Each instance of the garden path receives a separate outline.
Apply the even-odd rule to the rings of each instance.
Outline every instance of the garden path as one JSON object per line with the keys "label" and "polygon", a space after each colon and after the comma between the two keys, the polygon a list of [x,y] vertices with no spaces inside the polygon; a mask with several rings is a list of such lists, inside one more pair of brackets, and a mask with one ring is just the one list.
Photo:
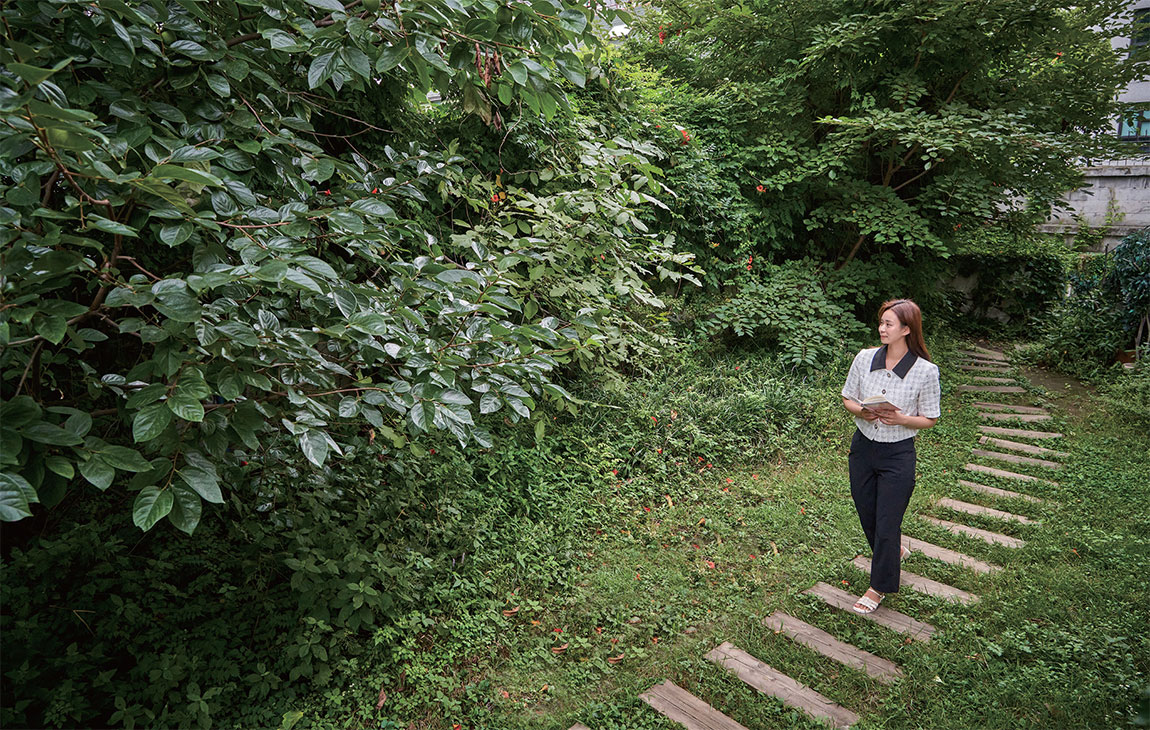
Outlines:
{"label": "garden path", "polygon": [[[859,720],[859,714],[836,703],[726,641],[705,656],[759,691],[836,728],[849,728]],[[764,625],[802,646],[887,684],[898,680],[904,673],[895,663],[840,640],[829,633],[778,610],[762,621]],[[996,436],[1041,440],[1062,438],[1061,433],[1004,427],[980,426],[981,436],[970,452],[973,458],[1050,471],[1058,470],[1067,453],[1040,446],[1003,439]],[[698,698],[667,680],[641,693],[640,698],[658,712],[691,730],[738,730],[744,727]],[[854,595],[821,581],[801,592],[861,620],[867,620],[907,636],[906,641],[928,642],[938,632],[935,627],[884,605],[865,617],[853,613]],[[971,375],[972,383],[958,386],[958,392],[985,392],[1009,396],[1027,393],[1028,382],[1001,352],[975,346],[960,353],[959,369],[973,373],[991,371],[1010,375],[1005,379]],[[928,510],[970,517],[1039,529],[1042,523],[1027,516],[957,499],[941,498],[929,502]],[[927,514],[918,514],[905,521],[912,533],[918,525],[931,524],[974,541],[1016,548],[1026,544],[1023,539]],[[983,574],[1002,568],[961,553],[904,535],[902,543],[914,553]],[[1022,423],[1046,422],[1053,417],[1041,407],[996,402],[974,402],[980,416],[991,420]],[[960,607],[980,600],[980,596],[903,570],[902,581],[906,588],[943,599]],[[1059,505],[1044,498],[959,478],[958,484],[968,489],[975,500],[981,495],[1051,508]],[[970,474],[1020,482],[1037,491],[1058,486],[1056,481],[972,462],[962,467]],[[859,555],[852,562],[855,568],[869,574],[870,560]],[[578,723],[570,730],[587,730]],[[1008,451],[1030,454],[1024,458]],[[996,385],[978,384],[991,379]],[[1006,379],[1012,385],[998,384]]]}

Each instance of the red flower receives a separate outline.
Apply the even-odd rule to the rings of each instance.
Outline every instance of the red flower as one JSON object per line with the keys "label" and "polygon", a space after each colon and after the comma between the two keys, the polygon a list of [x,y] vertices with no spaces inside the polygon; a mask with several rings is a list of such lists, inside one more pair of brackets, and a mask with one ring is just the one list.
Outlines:
{"label": "red flower", "polygon": [[612,472],[613,475],[617,475],[618,473],[617,469],[613,469]]}
{"label": "red flower", "polygon": [[331,190],[329,189],[325,189],[327,190],[322,191],[322,194],[326,196],[330,196],[331,194]]}
{"label": "red flower", "polygon": [[371,194],[378,194],[379,190],[378,188],[373,188],[371,192],[373,193]]}
{"label": "red flower", "polygon": [[1061,57],[1063,56],[1063,53],[1059,51],[1057,51],[1056,53],[1055,51],[1055,56],[1060,58]]}
{"label": "red flower", "polygon": [[761,193],[765,191],[765,187],[761,184],[757,185],[756,190]]}
{"label": "red flower", "polygon": [[249,462],[245,460],[243,461],[241,461],[240,464],[242,466],[247,466]]}
{"label": "red flower", "polygon": [[493,194],[491,197],[492,202],[496,203],[500,200],[498,194]]}
{"label": "red flower", "polygon": [[657,452],[658,454],[662,454],[663,450],[662,449],[658,449]]}

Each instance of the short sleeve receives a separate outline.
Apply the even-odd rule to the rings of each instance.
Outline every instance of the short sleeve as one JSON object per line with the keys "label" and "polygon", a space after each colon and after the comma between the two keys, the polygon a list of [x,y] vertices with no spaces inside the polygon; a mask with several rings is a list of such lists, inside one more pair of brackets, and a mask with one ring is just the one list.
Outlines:
{"label": "short sleeve", "polygon": [[927,376],[918,396],[918,407],[919,415],[929,418],[939,418],[941,414],[941,393],[938,370],[935,366]]}
{"label": "short sleeve", "polygon": [[862,375],[860,367],[860,360],[862,355],[861,351],[855,358],[848,373],[847,379],[841,391],[841,395],[856,402],[861,402],[863,398],[862,393]]}

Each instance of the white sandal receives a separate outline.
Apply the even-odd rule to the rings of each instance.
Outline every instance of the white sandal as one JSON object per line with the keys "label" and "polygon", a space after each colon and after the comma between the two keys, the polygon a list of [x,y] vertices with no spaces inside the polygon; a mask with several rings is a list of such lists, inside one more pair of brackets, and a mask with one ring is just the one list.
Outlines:
{"label": "white sandal", "polygon": [[900,562],[905,560],[905,559],[909,558],[912,553],[910,549],[904,546],[900,546]]}
{"label": "white sandal", "polygon": [[[878,602],[864,594],[858,599],[852,608],[856,613],[863,614],[869,614],[874,612],[885,597],[886,595],[872,589],[868,589],[879,595]],[[860,610],[860,605],[863,610]]]}

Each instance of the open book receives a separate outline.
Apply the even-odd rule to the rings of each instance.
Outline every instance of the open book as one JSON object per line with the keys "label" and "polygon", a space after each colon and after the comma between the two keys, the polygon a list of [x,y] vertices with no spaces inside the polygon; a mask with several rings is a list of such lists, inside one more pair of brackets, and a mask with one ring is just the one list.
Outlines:
{"label": "open book", "polygon": [[899,408],[881,396],[873,396],[860,401],[860,405],[865,409],[876,412],[893,411]]}

